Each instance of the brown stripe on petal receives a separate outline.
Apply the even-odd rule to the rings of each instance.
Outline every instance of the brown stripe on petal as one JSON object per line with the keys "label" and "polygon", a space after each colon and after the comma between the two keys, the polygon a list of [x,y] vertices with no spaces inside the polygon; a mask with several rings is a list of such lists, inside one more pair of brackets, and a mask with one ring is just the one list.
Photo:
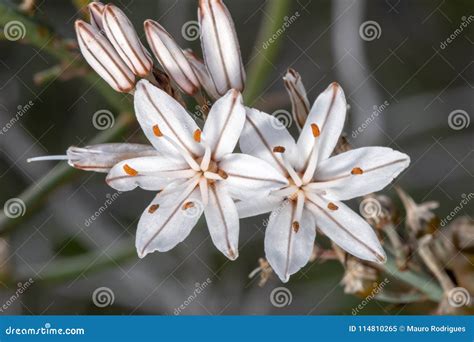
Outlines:
{"label": "brown stripe on petal", "polygon": [[338,206],[331,202],[329,202],[327,206],[329,208],[327,209],[334,210],[332,211],[338,210]]}
{"label": "brown stripe on petal", "polygon": [[149,213],[152,214],[159,208],[159,204],[154,204],[150,206],[148,210]]}
{"label": "brown stripe on petal", "polygon": [[137,171],[131,167],[127,164],[126,163],[123,167],[124,171],[130,176],[136,176],[138,175],[138,171]]}
{"label": "brown stripe on petal", "polygon": [[277,146],[273,148],[273,152],[276,153],[284,153],[286,151],[285,147],[281,146]]}
{"label": "brown stripe on petal", "polygon": [[356,175],[360,175],[364,173],[364,172],[361,168],[357,167],[356,167],[351,170],[351,174]]}

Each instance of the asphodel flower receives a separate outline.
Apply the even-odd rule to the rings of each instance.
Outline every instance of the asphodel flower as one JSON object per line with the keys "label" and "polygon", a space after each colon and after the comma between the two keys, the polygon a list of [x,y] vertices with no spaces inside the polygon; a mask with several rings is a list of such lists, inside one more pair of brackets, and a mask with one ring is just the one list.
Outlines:
{"label": "asphodel flower", "polygon": [[94,2],[88,5],[91,19],[91,25],[81,20],[76,20],[75,27],[78,41],[81,52],[88,63],[105,81],[117,91],[127,93],[132,91],[135,86],[135,76],[146,77],[152,70],[153,64],[146,50],[140,41],[137,34],[128,18],[120,9],[110,4],[104,5],[98,2]]}
{"label": "asphodel flower", "polygon": [[300,132],[305,123],[310,110],[310,104],[306,92],[305,88],[302,82],[300,74],[295,71],[296,70],[290,68],[287,72],[283,78],[285,86],[290,98],[292,106],[292,114],[294,120]]}
{"label": "asphodel flower", "polygon": [[256,201],[237,203],[241,218],[272,211],[265,235],[265,251],[267,260],[283,282],[307,263],[311,255],[316,234],[316,227],[347,252],[359,258],[375,262],[384,262],[386,258],[384,251],[376,235],[368,223],[341,201],[347,200],[381,190],[409,165],[410,160],[407,155],[385,147],[368,147],[356,149],[331,157],[344,125],[346,110],[346,101],[343,91],[337,83],[332,83],[315,101],[296,143],[287,130],[282,129],[276,118],[254,109],[247,108],[247,118],[240,142],[242,152],[250,154],[271,163],[288,181],[288,185]]}
{"label": "asphodel flower", "polygon": [[127,144],[91,146],[83,149],[70,147],[66,156],[39,157],[29,160],[67,159],[71,166],[86,170],[109,171],[106,180],[108,185],[119,191],[128,191],[137,188],[159,192],[143,213],[139,221],[136,238],[137,253],[141,258],[155,251],[168,251],[186,238],[204,211],[211,238],[217,248],[232,261],[238,257],[239,219],[234,199],[253,201],[256,196],[264,196],[271,191],[288,185],[288,180],[268,163],[250,155],[233,153],[245,123],[245,110],[240,92],[232,89],[224,96],[214,103],[202,131],[182,106],[175,99],[145,80],[141,80],[137,85],[134,97],[136,116],[145,134],[154,148]]}
{"label": "asphodel flower", "polygon": [[240,91],[244,90],[245,74],[240,51],[240,47],[232,18],[227,8],[221,0],[199,0],[198,17],[200,25],[201,35],[201,42],[205,63],[219,95],[222,96],[230,89],[236,89]]}

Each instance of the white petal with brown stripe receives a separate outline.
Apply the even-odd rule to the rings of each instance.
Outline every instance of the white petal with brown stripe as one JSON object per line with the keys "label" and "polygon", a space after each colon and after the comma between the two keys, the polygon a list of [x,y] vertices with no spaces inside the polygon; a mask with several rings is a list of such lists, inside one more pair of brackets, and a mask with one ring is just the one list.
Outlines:
{"label": "white petal with brown stripe", "polygon": [[170,34],[158,23],[152,20],[145,20],[144,27],[147,39],[153,53],[161,65],[168,74],[185,93],[192,96],[200,89],[200,83],[191,65],[181,49]]}
{"label": "white petal with brown stripe", "polygon": [[82,54],[91,67],[113,88],[117,91],[127,93],[134,89],[135,85],[135,76],[131,70],[121,58],[107,39],[94,27],[81,20],[76,20],[75,27],[79,46]]}
{"label": "white petal with brown stripe", "polygon": [[223,96],[230,89],[235,89],[240,91],[244,90],[245,74],[242,62],[239,44],[233,21],[228,10],[221,0],[199,0],[198,16],[201,30],[201,43],[205,62],[218,93]]}
{"label": "white petal with brown stripe", "polygon": [[137,34],[132,24],[126,15],[116,6],[108,4],[103,9],[102,21],[103,27],[107,37],[119,55],[133,73],[138,76],[145,77],[152,71],[153,64],[146,51],[139,39]]}

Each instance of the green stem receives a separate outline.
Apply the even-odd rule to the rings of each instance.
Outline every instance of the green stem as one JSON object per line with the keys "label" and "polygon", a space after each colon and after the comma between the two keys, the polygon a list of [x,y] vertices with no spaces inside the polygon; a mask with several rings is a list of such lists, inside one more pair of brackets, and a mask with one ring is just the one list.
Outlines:
{"label": "green stem", "polygon": [[55,259],[40,271],[38,275],[33,275],[30,268],[24,268],[15,276],[17,280],[13,283],[27,279],[32,278],[37,282],[48,283],[61,282],[69,280],[73,280],[82,275],[87,275],[102,271],[110,266],[114,266],[121,265],[126,262],[137,256],[133,241],[128,240],[108,250],[98,250],[71,257],[59,258]]}
{"label": "green stem", "polygon": [[[277,34],[282,30],[286,30],[285,21],[285,17],[291,7],[292,1],[288,0],[271,0],[268,4],[265,10],[266,18],[262,24],[256,42],[255,55],[247,69],[247,73],[248,77],[246,83],[246,87],[244,95],[247,105],[252,105],[260,96],[266,81],[271,72],[273,67],[272,63],[276,58],[284,37]],[[279,35],[275,39],[271,38],[275,35]]]}
{"label": "green stem", "polygon": [[389,256],[386,263],[382,267],[386,273],[410,286],[414,287],[416,289],[425,294],[427,298],[431,300],[436,302],[440,302],[443,298],[443,291],[434,279],[422,273],[409,270],[401,271],[399,270],[395,260]]}

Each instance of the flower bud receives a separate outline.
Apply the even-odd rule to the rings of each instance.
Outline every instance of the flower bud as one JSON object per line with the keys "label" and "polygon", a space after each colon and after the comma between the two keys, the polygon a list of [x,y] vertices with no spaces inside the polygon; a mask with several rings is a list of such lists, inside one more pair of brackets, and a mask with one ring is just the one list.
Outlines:
{"label": "flower bud", "polygon": [[229,90],[233,88],[239,91],[244,91],[245,73],[242,62],[239,44],[233,21],[228,10],[221,0],[199,0],[198,16],[201,29],[201,42],[205,63],[209,71],[211,77],[220,96],[222,96]]}
{"label": "flower bud", "polygon": [[116,6],[109,4],[104,7],[103,12],[102,21],[105,33],[108,39],[124,62],[135,75],[143,77],[147,76],[151,71],[153,64],[146,50],[141,43],[135,30],[132,24],[125,14]]}
{"label": "flower bud", "polygon": [[196,56],[190,49],[183,50],[183,52],[187,59],[191,65],[199,81],[199,82],[206,92],[212,99],[216,100],[220,98],[220,97],[210,76],[208,70],[203,61]]}
{"label": "flower bud", "polygon": [[127,66],[117,53],[108,40],[95,28],[89,24],[81,20],[76,20],[75,27],[78,41],[80,49],[84,57],[91,67],[108,83],[117,91],[126,93],[131,91],[135,85],[135,77],[133,73]]}
{"label": "flower bud", "polygon": [[102,21],[102,16],[104,8],[105,7],[103,3],[99,2],[91,2],[87,7],[89,11],[90,19],[90,24],[99,31],[104,31]]}
{"label": "flower bud", "polygon": [[303,83],[302,83],[300,74],[295,71],[296,70],[289,68],[286,74],[283,78],[285,86],[289,95],[292,105],[292,114],[295,121],[300,131],[305,123],[310,110],[310,104]]}
{"label": "flower bud", "polygon": [[179,46],[167,31],[158,23],[152,20],[146,20],[144,26],[147,39],[153,53],[161,65],[169,75],[184,92],[192,96],[200,89],[200,83],[190,63]]}

